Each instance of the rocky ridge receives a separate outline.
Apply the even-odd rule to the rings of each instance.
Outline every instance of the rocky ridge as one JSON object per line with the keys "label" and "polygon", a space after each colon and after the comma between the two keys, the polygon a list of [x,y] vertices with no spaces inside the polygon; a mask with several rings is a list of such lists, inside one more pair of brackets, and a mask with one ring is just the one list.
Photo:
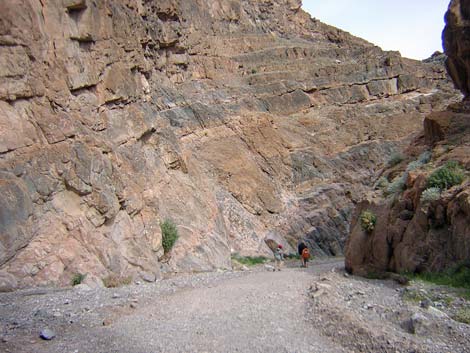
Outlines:
{"label": "rocky ridge", "polygon": [[[397,272],[438,272],[458,266],[468,266],[470,259],[470,186],[469,178],[470,162],[470,107],[468,101],[468,80],[467,69],[469,62],[464,53],[468,43],[464,39],[468,31],[469,11],[469,2],[454,0],[450,5],[446,17],[447,24],[443,34],[445,51],[448,56],[447,66],[456,86],[461,90],[465,97],[463,101],[449,106],[445,111],[432,113],[424,119],[424,131],[405,151],[405,159],[395,166],[384,170],[383,175],[386,184],[402,181],[403,185],[387,198],[382,198],[382,190],[370,195],[359,204],[353,217],[350,236],[346,245],[346,268],[353,273],[365,275],[372,272],[379,273],[390,271]],[[452,164],[457,164],[462,178],[453,185],[445,185],[439,190],[431,190],[429,181],[436,171]],[[369,233],[362,229],[359,218],[364,210],[369,210],[377,216],[377,222],[374,230]]]}
{"label": "rocky ridge", "polygon": [[[47,2],[13,1],[0,3],[0,191],[0,287],[4,290],[36,284],[67,285],[75,273],[87,273],[88,284],[100,284],[102,278],[110,274],[138,277],[160,277],[163,271],[203,271],[230,267],[230,253],[270,254],[262,239],[272,231],[283,237],[287,248],[303,236],[317,255],[341,254],[354,205],[373,182],[380,167],[419,130],[424,115],[459,99],[439,62],[423,63],[403,58],[397,52],[383,52],[377,47],[312,18],[302,10],[299,0],[217,1],[133,1],[55,0]],[[180,236],[169,258],[162,257],[160,221],[169,217],[177,224]]]}

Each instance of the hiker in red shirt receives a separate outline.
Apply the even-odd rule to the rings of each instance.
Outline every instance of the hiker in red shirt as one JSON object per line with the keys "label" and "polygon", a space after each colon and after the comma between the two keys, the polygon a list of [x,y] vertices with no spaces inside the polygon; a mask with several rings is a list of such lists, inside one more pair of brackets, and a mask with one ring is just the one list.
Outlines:
{"label": "hiker in red shirt", "polygon": [[301,267],[303,267],[307,268],[308,266],[308,261],[310,258],[310,253],[308,248],[302,241],[298,246],[298,251],[301,258],[301,263],[302,261]]}

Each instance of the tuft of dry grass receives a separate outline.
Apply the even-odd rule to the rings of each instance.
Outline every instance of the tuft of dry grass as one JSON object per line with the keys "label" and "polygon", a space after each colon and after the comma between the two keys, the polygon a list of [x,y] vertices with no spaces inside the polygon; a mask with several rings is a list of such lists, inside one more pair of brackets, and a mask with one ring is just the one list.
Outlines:
{"label": "tuft of dry grass", "polygon": [[126,285],[128,285],[132,283],[132,278],[131,276],[127,276],[125,277],[112,274],[104,278],[103,279],[103,283],[106,288],[113,288],[120,287]]}
{"label": "tuft of dry grass", "polygon": [[466,307],[459,310],[454,317],[454,321],[455,320],[462,323],[469,324],[470,324],[470,307]]}

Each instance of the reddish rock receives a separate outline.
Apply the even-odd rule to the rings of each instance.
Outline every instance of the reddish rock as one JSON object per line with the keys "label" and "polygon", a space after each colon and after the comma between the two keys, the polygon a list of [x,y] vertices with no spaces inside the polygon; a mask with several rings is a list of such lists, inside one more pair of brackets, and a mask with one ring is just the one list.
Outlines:
{"label": "reddish rock", "polygon": [[[300,0],[276,1],[141,1],[56,0],[37,2],[21,0],[0,3],[0,186],[3,197],[0,201],[0,270],[15,277],[17,287],[36,284],[68,285],[74,272],[97,279],[112,275],[137,278],[142,272],[156,274],[167,271],[205,271],[231,267],[230,254],[235,251],[245,255],[266,255],[271,253],[262,240],[272,230],[292,246],[302,237],[317,256],[341,255],[355,203],[367,192],[376,175],[394,153],[407,145],[427,112],[441,109],[459,98],[438,59],[425,63],[403,58],[396,52],[384,52],[372,44],[315,20],[302,10]],[[170,217],[181,235],[164,263],[160,222]],[[388,236],[382,234],[374,258],[382,258],[387,251]],[[402,222],[409,216],[403,212],[398,218]]]}

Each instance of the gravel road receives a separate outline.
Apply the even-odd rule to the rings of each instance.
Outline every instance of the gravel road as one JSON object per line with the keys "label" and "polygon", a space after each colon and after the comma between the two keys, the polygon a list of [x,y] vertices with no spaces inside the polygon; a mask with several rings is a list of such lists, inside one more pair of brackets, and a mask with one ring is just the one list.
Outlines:
{"label": "gravel road", "polygon": [[[2,337],[0,351],[9,352],[287,352],[344,352],[342,347],[319,335],[307,310],[310,299],[308,292],[313,276],[342,266],[342,262],[338,260],[315,264],[308,269],[286,268],[279,272],[270,272],[262,268],[244,272],[211,273],[177,277],[150,284],[129,286],[116,289],[100,289],[89,291],[72,290],[58,291],[26,291],[0,295],[0,306]],[[47,327],[57,333],[54,339],[46,341],[39,338],[40,330]]]}

